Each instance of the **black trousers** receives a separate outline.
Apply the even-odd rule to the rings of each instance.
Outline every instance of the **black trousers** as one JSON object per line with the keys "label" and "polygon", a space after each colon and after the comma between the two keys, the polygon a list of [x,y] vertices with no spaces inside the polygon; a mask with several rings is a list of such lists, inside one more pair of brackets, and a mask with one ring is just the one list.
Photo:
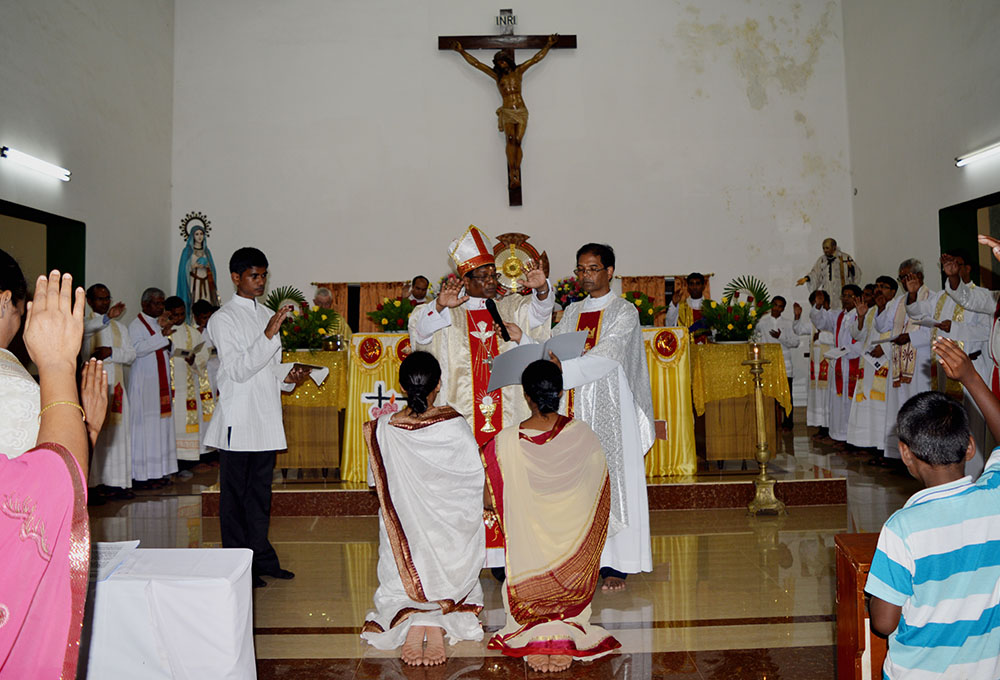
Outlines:
{"label": "black trousers", "polygon": [[253,573],[258,574],[273,574],[280,569],[279,559],[268,538],[271,504],[273,470],[275,466],[276,452],[220,451],[220,525],[223,548],[250,548],[253,552]]}

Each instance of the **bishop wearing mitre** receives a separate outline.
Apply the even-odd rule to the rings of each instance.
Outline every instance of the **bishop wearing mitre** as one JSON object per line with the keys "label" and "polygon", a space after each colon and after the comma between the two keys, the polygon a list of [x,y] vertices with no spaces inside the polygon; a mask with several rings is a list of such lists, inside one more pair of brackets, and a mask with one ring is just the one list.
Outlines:
{"label": "bishop wearing mitre", "polygon": [[[544,342],[550,336],[550,321],[554,303],[550,284],[538,262],[526,262],[524,282],[532,292],[524,296],[513,292],[498,298],[498,278],[491,240],[478,226],[470,225],[462,236],[450,244],[448,252],[459,279],[443,284],[438,298],[415,308],[409,319],[409,335],[413,349],[428,351],[436,357],[442,368],[441,388],[438,405],[448,404],[462,414],[473,429],[477,442],[481,447],[503,428],[526,419],[530,415],[518,385],[487,392],[493,357],[517,345],[515,341],[504,341],[494,327],[494,319],[488,307],[492,302],[503,321],[517,325],[536,341]],[[527,336],[521,342],[532,342]]]}

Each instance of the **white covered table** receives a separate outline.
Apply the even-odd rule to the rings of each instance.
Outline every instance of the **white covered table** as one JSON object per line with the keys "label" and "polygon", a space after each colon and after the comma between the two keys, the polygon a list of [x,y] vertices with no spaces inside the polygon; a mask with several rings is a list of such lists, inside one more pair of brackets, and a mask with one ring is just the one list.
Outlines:
{"label": "white covered table", "polygon": [[87,678],[91,680],[126,678],[130,679],[242,680],[256,677],[252,629],[251,566],[252,552],[246,549],[138,549],[131,553],[111,577],[96,586]]}

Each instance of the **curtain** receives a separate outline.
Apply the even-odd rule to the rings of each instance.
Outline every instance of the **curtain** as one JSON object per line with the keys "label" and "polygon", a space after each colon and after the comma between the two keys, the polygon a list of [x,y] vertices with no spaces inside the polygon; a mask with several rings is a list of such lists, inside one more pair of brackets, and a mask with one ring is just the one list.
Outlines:
{"label": "curtain", "polygon": [[[637,291],[649,296],[654,306],[666,306],[665,288],[665,276],[621,276],[621,287],[622,293]],[[662,326],[665,321],[665,311],[660,311],[654,318],[653,326]]]}

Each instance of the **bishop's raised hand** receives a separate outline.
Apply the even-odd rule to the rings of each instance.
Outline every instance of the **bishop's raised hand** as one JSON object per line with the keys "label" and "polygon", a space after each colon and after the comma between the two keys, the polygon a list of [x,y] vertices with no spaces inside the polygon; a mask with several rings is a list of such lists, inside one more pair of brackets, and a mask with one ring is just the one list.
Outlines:
{"label": "bishop's raised hand", "polygon": [[460,280],[450,280],[445,282],[442,286],[438,296],[435,301],[437,308],[439,312],[446,308],[454,308],[459,306],[468,300],[470,296],[466,295],[462,296],[459,295],[463,287],[463,285]]}

